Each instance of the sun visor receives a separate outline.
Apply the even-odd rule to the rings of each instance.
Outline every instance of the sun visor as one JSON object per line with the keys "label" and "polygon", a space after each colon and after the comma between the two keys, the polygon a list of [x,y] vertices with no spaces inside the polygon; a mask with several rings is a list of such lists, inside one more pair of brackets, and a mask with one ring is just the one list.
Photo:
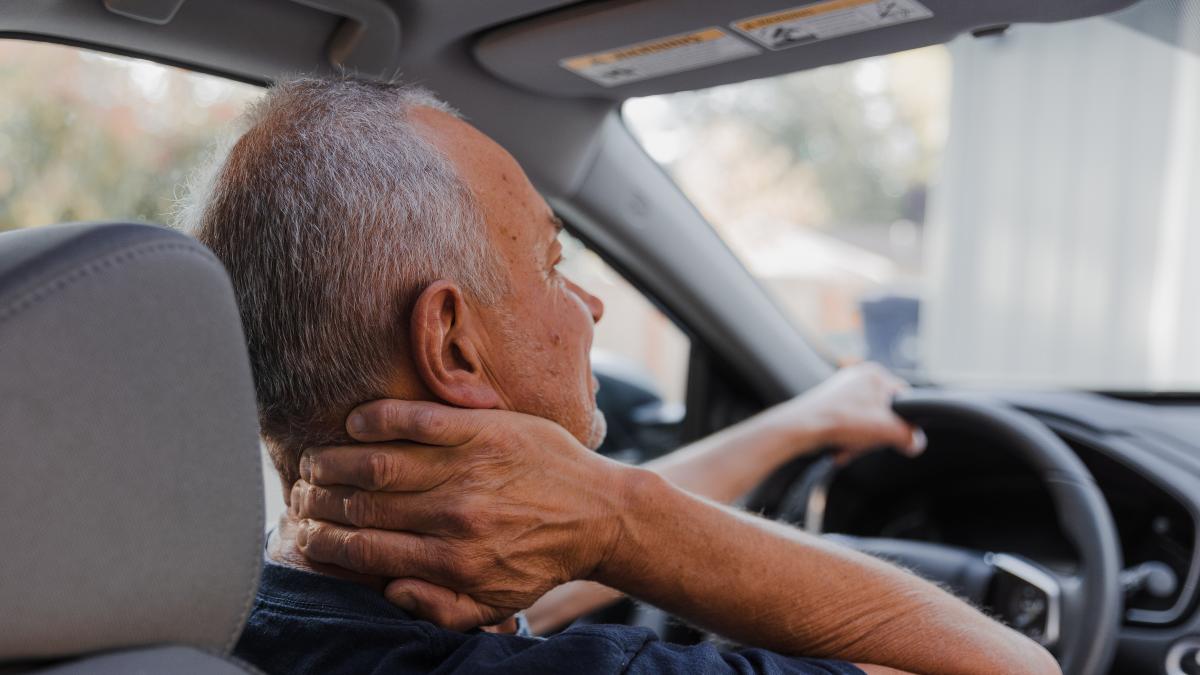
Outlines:
{"label": "sun visor", "polygon": [[1062,21],[1111,12],[1133,4],[1134,0],[836,0],[809,2],[766,0],[645,0],[593,2],[512,24],[484,35],[473,49],[480,64],[501,79],[537,93],[568,97],[624,98],[686,90],[763,77],[945,42],[965,32],[991,29],[1013,23]]}

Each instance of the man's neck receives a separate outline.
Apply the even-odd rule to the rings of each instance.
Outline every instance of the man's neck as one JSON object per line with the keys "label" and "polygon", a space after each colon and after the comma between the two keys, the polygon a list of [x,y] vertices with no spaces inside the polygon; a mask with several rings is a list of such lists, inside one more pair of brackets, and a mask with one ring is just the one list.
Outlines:
{"label": "man's neck", "polygon": [[387,579],[379,577],[360,574],[344,568],[308,560],[300,551],[295,542],[297,520],[290,514],[285,512],[280,518],[277,528],[272,532],[268,545],[268,556],[272,561],[285,566],[309,572],[330,576],[355,582],[381,592],[387,584]]}

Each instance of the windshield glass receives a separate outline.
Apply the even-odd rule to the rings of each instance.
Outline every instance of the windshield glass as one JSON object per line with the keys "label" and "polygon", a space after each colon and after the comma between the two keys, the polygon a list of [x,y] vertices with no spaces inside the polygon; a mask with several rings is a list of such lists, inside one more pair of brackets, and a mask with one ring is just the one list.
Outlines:
{"label": "windshield glass", "polygon": [[1057,24],[1012,26],[1005,33],[963,37],[940,46],[710,89],[629,100],[622,110],[627,123],[649,154],[661,164],[789,315],[838,361],[876,360],[922,381],[1053,386],[1135,391],[1200,390],[1200,266],[1191,264],[1200,252],[1200,75],[1193,24],[1179,17],[1190,3],[1150,0],[1113,16]]}

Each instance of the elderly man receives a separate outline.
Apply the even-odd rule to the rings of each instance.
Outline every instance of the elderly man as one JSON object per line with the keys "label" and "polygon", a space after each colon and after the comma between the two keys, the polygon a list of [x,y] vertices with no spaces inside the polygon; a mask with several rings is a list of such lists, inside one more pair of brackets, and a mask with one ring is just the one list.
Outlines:
{"label": "elderly man", "polygon": [[[887,406],[899,384],[876,368],[851,370],[815,391],[648,467],[626,467],[591,452],[605,435],[587,355],[603,304],[557,272],[559,222],[509,154],[426,93],[394,84],[304,79],[277,84],[251,112],[248,129],[196,188],[184,218],[227,265],[238,297],[256,381],[262,432],[289,496],[289,510],[272,536],[262,584],[237,652],[267,672],[793,672],[1052,673],[1058,669],[1045,650],[913,575],[868,557],[702,498],[732,500],[792,455],[831,443],[850,454],[887,443],[919,451],[911,431]],[[648,630],[619,626],[579,626],[546,639],[475,627],[500,622],[533,605],[534,621],[549,627],[610,596],[596,587],[567,586],[533,603],[564,582],[587,579],[647,601],[751,647],[722,653],[711,645],[684,647],[660,643]]]}

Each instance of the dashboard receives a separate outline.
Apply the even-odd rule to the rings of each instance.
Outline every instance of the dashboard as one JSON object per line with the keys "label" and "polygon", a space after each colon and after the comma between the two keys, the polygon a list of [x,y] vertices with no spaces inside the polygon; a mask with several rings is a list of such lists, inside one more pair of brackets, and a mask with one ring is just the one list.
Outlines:
{"label": "dashboard", "polygon": [[[1112,673],[1193,673],[1184,662],[1200,653],[1200,614],[1196,610],[1200,570],[1200,546],[1196,543],[1200,513],[1200,402],[1174,400],[1158,404],[1083,393],[1009,393],[998,397],[1046,422],[1077,454],[1092,474],[1112,511],[1124,561],[1121,580],[1126,592],[1123,627]],[[809,531],[940,543],[978,551],[1019,554],[1068,574],[1082,564],[1060,526],[1048,492],[1034,472],[1013,454],[989,438],[956,429],[927,427],[929,450],[916,460],[885,452],[868,455],[841,469],[814,467],[798,485],[803,492],[801,522]]]}

